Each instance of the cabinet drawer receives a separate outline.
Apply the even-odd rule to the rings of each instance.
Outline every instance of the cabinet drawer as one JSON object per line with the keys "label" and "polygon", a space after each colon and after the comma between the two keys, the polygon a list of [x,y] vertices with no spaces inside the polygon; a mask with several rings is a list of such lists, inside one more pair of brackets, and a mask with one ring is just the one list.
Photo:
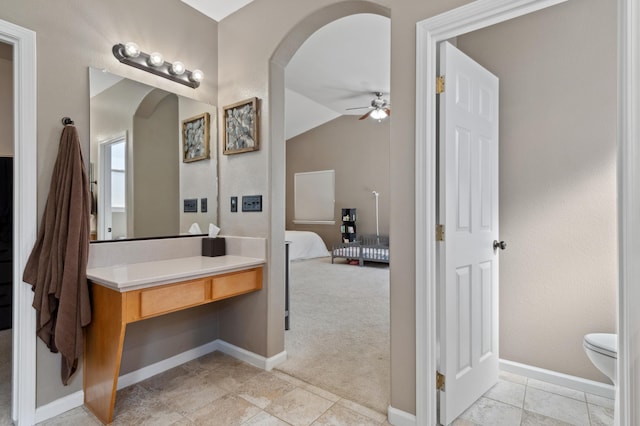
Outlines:
{"label": "cabinet drawer", "polygon": [[212,295],[212,300],[217,300],[258,290],[262,288],[262,267],[221,276],[213,276]]}
{"label": "cabinet drawer", "polygon": [[205,303],[207,300],[207,285],[211,279],[204,279],[165,286],[158,288],[145,289],[140,292],[140,317],[147,317],[177,310]]}

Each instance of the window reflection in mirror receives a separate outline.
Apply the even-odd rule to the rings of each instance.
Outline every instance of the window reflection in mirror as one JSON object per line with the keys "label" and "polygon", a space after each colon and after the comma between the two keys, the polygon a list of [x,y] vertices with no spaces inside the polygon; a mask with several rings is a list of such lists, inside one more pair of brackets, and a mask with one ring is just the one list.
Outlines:
{"label": "window reflection in mirror", "polygon": [[[90,68],[90,149],[92,205],[92,238],[99,240],[112,240],[187,235],[195,223],[205,233],[210,223],[217,224],[218,203],[216,107],[103,71]],[[210,158],[187,163],[182,161],[182,121],[206,112],[210,113]],[[197,212],[185,213],[182,208],[184,199],[198,199]],[[207,212],[201,212],[201,201],[207,199]]]}

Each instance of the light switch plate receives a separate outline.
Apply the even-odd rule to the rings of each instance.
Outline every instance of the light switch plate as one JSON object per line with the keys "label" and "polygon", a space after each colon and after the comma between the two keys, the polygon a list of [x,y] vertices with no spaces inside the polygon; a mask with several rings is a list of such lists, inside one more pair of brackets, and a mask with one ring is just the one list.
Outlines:
{"label": "light switch plate", "polygon": [[201,198],[200,201],[200,211],[203,213],[207,212],[207,198]]}
{"label": "light switch plate", "polygon": [[242,196],[242,212],[262,212],[262,195],[252,195],[250,196]]}
{"label": "light switch plate", "polygon": [[237,196],[232,196],[230,200],[230,208],[231,212],[237,212],[237,208],[238,198]]}
{"label": "light switch plate", "polygon": [[197,212],[197,199],[184,199],[184,209],[183,209],[185,213],[190,212]]}

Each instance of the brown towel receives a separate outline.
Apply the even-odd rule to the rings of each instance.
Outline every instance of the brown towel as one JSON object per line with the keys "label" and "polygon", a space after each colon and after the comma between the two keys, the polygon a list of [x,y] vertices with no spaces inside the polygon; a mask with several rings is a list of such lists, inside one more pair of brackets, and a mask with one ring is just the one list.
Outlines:
{"label": "brown towel", "polygon": [[35,245],[25,267],[23,281],[32,284],[35,293],[33,305],[37,312],[37,334],[47,345],[52,352],[60,352],[62,356],[61,376],[63,384],[67,385],[70,378],[77,368],[78,361],[83,349],[83,327],[91,322],[91,309],[86,271],[88,257],[90,228],[89,221],[90,199],[88,181],[77,131],[74,125],[66,125],[62,132],[57,158],[52,175],[50,189]]}

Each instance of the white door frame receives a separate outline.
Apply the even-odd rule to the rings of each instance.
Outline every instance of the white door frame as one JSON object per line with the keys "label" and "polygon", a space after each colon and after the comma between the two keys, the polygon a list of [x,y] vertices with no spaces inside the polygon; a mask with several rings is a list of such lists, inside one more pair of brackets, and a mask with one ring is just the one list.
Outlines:
{"label": "white door frame", "polygon": [[[436,52],[438,43],[447,39],[562,3],[567,0],[479,0],[417,23],[416,34],[416,194],[416,373],[416,424],[437,425],[435,376],[436,364],[436,243],[435,239],[436,215],[436,86]],[[640,264],[636,261],[640,256],[640,217],[636,216],[640,207],[640,123],[637,119],[640,109],[640,83],[636,80],[640,72],[640,6],[636,0],[618,0],[618,181],[618,230],[619,252],[618,327],[619,342],[618,357],[618,388],[620,425],[640,423],[640,408],[630,403],[639,397],[631,391],[639,386],[638,381],[639,372],[632,362],[640,357],[639,342],[631,340],[640,333],[640,312],[632,310],[631,301],[640,299]]]}
{"label": "white door frame", "polygon": [[[111,153],[110,149],[111,145],[121,142],[125,144],[125,182],[128,182],[128,147],[127,132],[125,131],[110,138],[100,141],[98,147],[98,174],[99,178],[98,183],[98,221],[97,225],[98,233],[98,240],[106,240],[106,229],[105,218],[109,215],[111,228],[113,225],[112,220],[111,191]],[[109,169],[106,168],[104,162],[107,155],[109,156]],[[127,184],[125,196],[125,202],[127,204],[129,188]],[[125,203],[125,212],[127,212],[128,205]],[[112,232],[108,239],[112,240]],[[109,190],[106,190],[107,186]]]}
{"label": "white door frame", "polygon": [[0,41],[13,46],[14,118],[14,216],[13,225],[14,235],[13,250],[14,254],[13,277],[13,321],[12,418],[17,425],[34,425],[36,402],[36,320],[35,311],[32,307],[33,295],[31,288],[22,281],[23,270],[36,239],[37,227],[37,167],[36,156],[37,152],[36,125],[36,33],[25,28],[0,20]]}

